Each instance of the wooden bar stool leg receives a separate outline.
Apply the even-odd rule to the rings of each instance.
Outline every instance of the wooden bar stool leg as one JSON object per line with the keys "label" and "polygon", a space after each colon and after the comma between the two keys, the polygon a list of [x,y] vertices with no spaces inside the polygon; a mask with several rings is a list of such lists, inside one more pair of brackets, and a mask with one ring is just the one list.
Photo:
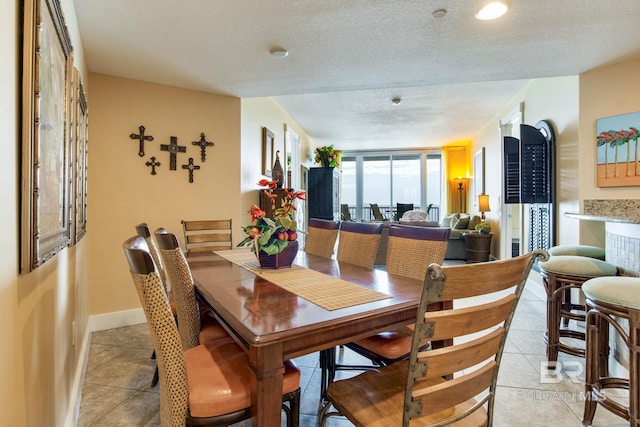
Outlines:
{"label": "wooden bar stool leg", "polygon": [[585,373],[585,403],[582,424],[589,427],[592,423],[597,405],[597,401],[594,395],[594,388],[598,381],[598,368],[597,363],[593,363],[600,358],[598,350],[600,346],[598,342],[599,336],[599,327],[603,324],[598,314],[595,310],[590,310],[587,315],[586,322],[586,352],[585,356],[586,360]]}
{"label": "wooden bar stool leg", "polygon": [[557,361],[558,353],[559,332],[560,322],[560,300],[562,291],[559,292],[557,288],[557,282],[554,280],[544,279],[545,287],[547,291],[547,330],[546,334],[547,348],[548,369],[555,369],[555,362]]}
{"label": "wooden bar stool leg", "polygon": [[640,380],[638,377],[640,374],[640,312],[636,310],[630,311],[629,322],[629,352],[630,350],[629,375],[630,380],[629,387],[629,404],[630,426],[636,427],[640,427]]}

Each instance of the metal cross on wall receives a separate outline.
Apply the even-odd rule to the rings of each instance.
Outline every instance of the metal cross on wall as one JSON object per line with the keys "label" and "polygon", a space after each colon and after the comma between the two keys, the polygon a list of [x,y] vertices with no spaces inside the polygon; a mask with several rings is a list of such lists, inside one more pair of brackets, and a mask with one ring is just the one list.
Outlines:
{"label": "metal cross on wall", "polygon": [[133,139],[138,139],[139,141],[139,151],[138,155],[143,158],[145,154],[144,149],[144,142],[147,141],[153,141],[153,136],[146,136],[144,135],[145,131],[145,127],[141,125],[139,128],[139,134],[133,134],[135,133],[130,134],[130,138]]}
{"label": "metal cross on wall", "polygon": [[206,160],[206,147],[209,146],[214,146],[213,142],[206,141],[204,133],[201,133],[201,137],[199,141],[192,141],[192,145],[199,146],[201,147],[201,159],[204,163]]}
{"label": "metal cross on wall", "polygon": [[156,167],[161,165],[161,163],[160,162],[156,162],[156,160],[155,156],[152,156],[149,161],[146,162],[146,165],[151,167],[152,168],[151,175],[156,175],[156,171],[155,169]]}
{"label": "metal cross on wall", "polygon": [[191,183],[195,182],[193,180],[193,174],[194,170],[197,170],[201,168],[199,165],[194,165],[193,162],[193,158],[189,158],[188,164],[182,165],[182,169],[187,169],[189,172],[189,182]]}
{"label": "metal cross on wall", "polygon": [[178,146],[177,141],[177,137],[173,136],[170,137],[171,143],[169,144],[161,144],[161,151],[169,151],[170,155],[170,170],[176,170],[176,154],[179,152],[186,152],[186,146]]}

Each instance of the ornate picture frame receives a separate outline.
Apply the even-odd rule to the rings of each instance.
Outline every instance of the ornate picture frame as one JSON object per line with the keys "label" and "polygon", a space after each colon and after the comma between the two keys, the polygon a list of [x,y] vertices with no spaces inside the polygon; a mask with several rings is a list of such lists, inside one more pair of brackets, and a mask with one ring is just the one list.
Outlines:
{"label": "ornate picture frame", "polygon": [[87,231],[87,212],[88,158],[88,106],[82,81],[78,79],[78,84],[76,110],[76,147],[75,172],[75,242],[80,241]]}
{"label": "ornate picture frame", "polygon": [[23,122],[22,185],[21,272],[28,273],[54,256],[70,243],[69,183],[71,166],[69,160],[68,102],[68,66],[67,61],[72,51],[71,43],[58,0],[25,0],[24,7],[23,86]]}
{"label": "ornate picture frame", "polygon": [[274,161],[273,154],[274,156],[274,133],[264,126],[262,129],[262,174],[268,177],[272,177],[272,173],[271,169]]}

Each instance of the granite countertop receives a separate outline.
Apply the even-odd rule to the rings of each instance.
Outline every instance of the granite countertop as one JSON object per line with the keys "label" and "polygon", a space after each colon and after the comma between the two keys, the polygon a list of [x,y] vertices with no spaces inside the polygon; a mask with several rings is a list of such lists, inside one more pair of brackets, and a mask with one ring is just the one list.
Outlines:
{"label": "granite countertop", "polygon": [[635,224],[640,224],[640,199],[618,199],[596,200],[589,200],[585,199],[583,203],[583,212],[565,212],[565,216],[578,219],[585,220],[609,222]]}

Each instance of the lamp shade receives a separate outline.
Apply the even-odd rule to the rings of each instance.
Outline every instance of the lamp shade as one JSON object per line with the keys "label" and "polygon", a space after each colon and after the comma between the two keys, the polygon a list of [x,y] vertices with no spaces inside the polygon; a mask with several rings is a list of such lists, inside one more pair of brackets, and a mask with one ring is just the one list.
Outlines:
{"label": "lamp shade", "polygon": [[480,194],[478,197],[478,202],[479,208],[478,210],[483,213],[486,212],[490,212],[489,199],[489,195],[485,194]]}

